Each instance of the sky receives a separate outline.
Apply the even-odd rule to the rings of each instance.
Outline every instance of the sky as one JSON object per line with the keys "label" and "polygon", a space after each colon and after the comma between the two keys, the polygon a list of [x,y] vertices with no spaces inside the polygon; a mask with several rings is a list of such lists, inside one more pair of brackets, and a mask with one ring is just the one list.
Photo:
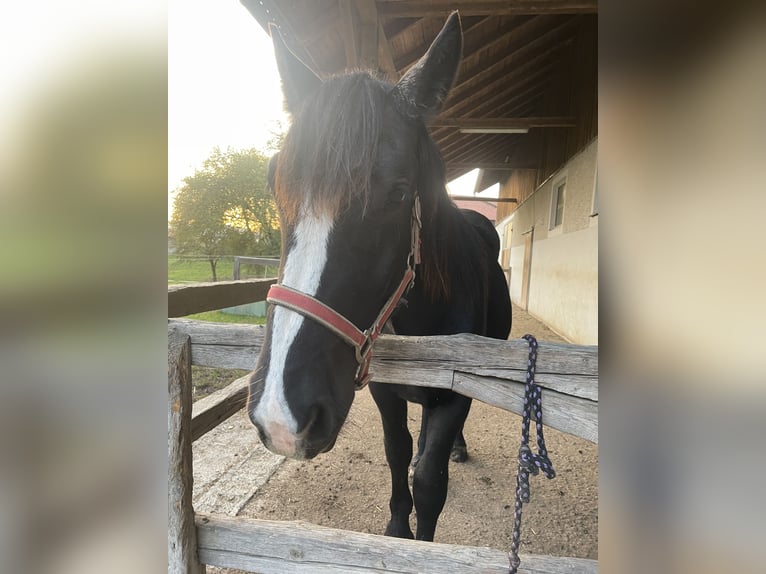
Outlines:
{"label": "sky", "polygon": [[[168,130],[168,189],[171,193],[181,185],[183,178],[194,173],[214,148],[263,148],[280,126],[288,126],[287,117],[282,109],[282,94],[270,37],[238,0],[170,0],[168,35]],[[472,194],[477,173],[471,172],[449,184],[451,193],[463,195]],[[481,196],[496,197],[491,190]]]}

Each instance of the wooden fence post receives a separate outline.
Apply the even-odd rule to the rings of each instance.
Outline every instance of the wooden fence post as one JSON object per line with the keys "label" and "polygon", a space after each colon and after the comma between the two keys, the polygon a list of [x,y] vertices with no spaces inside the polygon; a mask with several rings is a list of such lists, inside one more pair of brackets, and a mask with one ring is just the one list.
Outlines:
{"label": "wooden fence post", "polygon": [[168,574],[203,574],[206,568],[198,562],[196,531],[192,501],[192,488],[193,484],[192,465],[191,415],[192,411],[191,356],[191,338],[177,328],[169,327],[168,335]]}

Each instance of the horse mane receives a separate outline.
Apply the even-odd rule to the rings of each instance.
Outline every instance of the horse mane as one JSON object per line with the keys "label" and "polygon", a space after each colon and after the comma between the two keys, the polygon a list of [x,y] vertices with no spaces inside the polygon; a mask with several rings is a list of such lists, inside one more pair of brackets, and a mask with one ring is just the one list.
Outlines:
{"label": "horse mane", "polygon": [[[295,115],[292,127],[285,138],[278,160],[274,190],[281,208],[281,215],[287,224],[293,224],[302,206],[309,205],[315,210],[334,215],[352,200],[357,199],[367,206],[371,176],[375,163],[382,126],[382,113],[392,86],[363,71],[333,77],[320,86],[314,96],[305,100]],[[433,301],[445,300],[458,291],[467,294],[482,288],[483,262],[481,240],[447,194],[444,161],[422,122],[418,131],[419,172],[417,186],[421,200],[423,225],[420,268],[418,272],[425,294]]]}
{"label": "horse mane", "polygon": [[375,161],[382,124],[381,112],[390,86],[363,71],[334,77],[321,85],[315,95],[303,102],[285,139],[279,158],[278,178],[275,182],[275,191],[288,223],[294,221],[300,207],[308,202],[314,208],[333,214],[343,207],[343,203],[359,197],[366,206],[369,191],[368,187]]}
{"label": "horse mane", "polygon": [[458,293],[468,298],[472,293],[481,293],[485,288],[483,279],[486,274],[486,258],[481,255],[489,248],[482,244],[482,239],[449,196],[446,189],[446,173],[444,161],[435,143],[423,126],[418,145],[419,169],[418,189],[421,200],[423,230],[422,234],[420,275],[425,294],[431,301],[443,301]]}

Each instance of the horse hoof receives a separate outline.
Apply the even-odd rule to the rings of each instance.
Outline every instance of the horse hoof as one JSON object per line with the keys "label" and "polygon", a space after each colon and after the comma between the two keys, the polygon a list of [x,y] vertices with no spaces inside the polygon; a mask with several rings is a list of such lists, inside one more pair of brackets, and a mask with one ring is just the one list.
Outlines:
{"label": "horse hoof", "polygon": [[389,523],[388,527],[387,527],[385,532],[385,536],[395,537],[409,539],[414,539],[414,536],[411,530],[407,527],[404,529],[397,528],[393,526]]}
{"label": "horse hoof", "polygon": [[454,462],[460,463],[465,462],[468,458],[467,448],[464,446],[459,447],[453,447],[450,456],[450,460]]}

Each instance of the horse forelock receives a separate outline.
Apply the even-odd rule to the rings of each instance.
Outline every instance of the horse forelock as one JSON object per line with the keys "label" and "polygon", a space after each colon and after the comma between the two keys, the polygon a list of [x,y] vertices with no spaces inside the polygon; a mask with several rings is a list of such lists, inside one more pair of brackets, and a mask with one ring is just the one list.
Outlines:
{"label": "horse forelock", "polygon": [[377,153],[383,122],[383,111],[390,86],[361,71],[328,79],[315,93],[302,104],[285,139],[279,157],[275,180],[275,195],[286,224],[294,224],[299,214],[307,209],[316,215],[333,216],[353,199],[359,199],[366,206],[369,192],[369,184]]}
{"label": "horse forelock", "polygon": [[[327,79],[311,98],[303,102],[283,143],[275,175],[274,191],[284,225],[295,227],[301,217],[310,216],[334,219],[343,208],[356,199],[367,206],[371,176],[378,153],[379,142],[387,126],[384,121],[384,111],[389,103],[397,109],[396,102],[388,100],[392,86],[374,78],[367,72],[358,72]],[[419,272],[425,291],[431,300],[445,300],[451,296],[455,281],[476,281],[475,271],[459,260],[461,229],[455,229],[455,219],[461,219],[446,190],[445,169],[443,159],[425,127],[420,125],[418,139],[418,188],[423,209],[422,264]]]}

